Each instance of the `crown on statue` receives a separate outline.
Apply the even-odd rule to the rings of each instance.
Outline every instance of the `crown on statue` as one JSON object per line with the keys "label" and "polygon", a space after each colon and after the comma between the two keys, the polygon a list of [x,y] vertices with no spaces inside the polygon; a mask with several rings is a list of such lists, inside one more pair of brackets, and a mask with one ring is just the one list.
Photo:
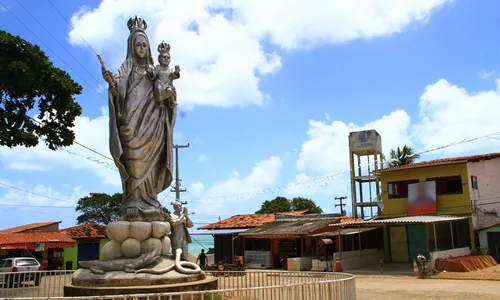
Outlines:
{"label": "crown on statue", "polygon": [[167,52],[167,53],[171,51],[170,50],[171,46],[167,43],[163,41],[161,41],[163,42],[158,45],[158,52],[162,53]]}
{"label": "crown on statue", "polygon": [[147,23],[143,18],[139,16],[135,16],[135,17],[130,18],[128,22],[127,23],[128,29],[129,27],[130,32],[137,30],[140,30],[145,31],[147,28]]}

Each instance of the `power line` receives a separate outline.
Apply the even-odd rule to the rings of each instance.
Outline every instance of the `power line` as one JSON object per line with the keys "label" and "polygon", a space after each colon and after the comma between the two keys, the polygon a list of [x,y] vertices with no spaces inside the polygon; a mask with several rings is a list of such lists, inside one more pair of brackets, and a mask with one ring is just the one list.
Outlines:
{"label": "power line", "polygon": [[[208,200],[226,198],[241,198],[266,194],[271,194],[280,191],[295,187],[302,184],[308,184],[314,186],[318,184],[326,185],[328,181],[336,178],[341,175],[345,173],[350,172],[350,168],[336,173],[318,177],[303,181],[297,181],[286,184],[281,186],[248,192],[244,193],[224,195],[219,196],[203,197],[197,198],[197,200]],[[468,138],[445,145],[439,146],[431,149],[425,150],[415,153],[415,155],[419,155],[424,154],[462,144],[467,143],[478,140],[488,138],[495,135],[499,135],[500,132],[490,134],[477,137]],[[385,161],[385,163],[390,163],[393,159]],[[366,167],[372,164],[365,164],[361,167]]]}
{"label": "power line", "polygon": [[16,0],[16,1],[33,19],[51,36],[68,54],[86,71],[90,76],[94,78],[95,81],[99,84],[103,83],[95,77],[69,50],[56,38],[54,36],[34,15],[22,4],[20,0]]}
{"label": "power line", "polygon": [[94,53],[94,54],[98,55],[98,54],[93,48],[82,36],[71,23],[61,12],[53,3],[51,0],[47,0],[51,5],[59,14],[70,26],[74,31],[87,45]]}
{"label": "power line", "polygon": [[20,23],[34,36],[36,37],[43,46],[51,52],[52,52],[54,56],[60,60],[70,71],[78,77],[91,88],[101,97],[105,100],[107,100],[99,91],[84,78],[77,72],[64,60],[53,50],[32,30],[11,11],[8,6],[7,7],[4,3],[0,2],[0,3],[4,8],[6,10]]}
{"label": "power line", "polygon": [[0,185],[16,190],[20,191],[34,195],[52,200],[53,200],[70,203],[74,204],[78,204],[75,202],[69,201],[57,198],[50,196],[45,195],[34,192],[24,189],[7,184],[0,182]]}

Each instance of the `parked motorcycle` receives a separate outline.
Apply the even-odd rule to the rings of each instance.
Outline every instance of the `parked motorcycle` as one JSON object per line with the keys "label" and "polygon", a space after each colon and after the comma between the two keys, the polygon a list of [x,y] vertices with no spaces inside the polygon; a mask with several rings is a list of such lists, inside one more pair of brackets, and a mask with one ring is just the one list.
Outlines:
{"label": "parked motorcycle", "polygon": [[212,271],[218,271],[213,274],[216,276],[224,275],[225,276],[236,276],[234,275],[244,276],[245,274],[245,268],[241,260],[238,260],[236,264],[231,264],[227,263],[228,258],[226,257],[224,260],[220,261],[216,264],[214,264],[206,266],[205,270]]}

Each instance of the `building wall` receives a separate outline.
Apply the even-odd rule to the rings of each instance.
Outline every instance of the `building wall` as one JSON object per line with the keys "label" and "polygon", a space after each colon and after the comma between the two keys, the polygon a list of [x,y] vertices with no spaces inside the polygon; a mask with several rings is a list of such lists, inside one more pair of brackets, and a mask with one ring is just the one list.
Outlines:
{"label": "building wall", "polygon": [[[73,248],[64,248],[64,254],[63,252],[64,258],[64,262],[63,269],[66,269],[66,262],[68,261],[72,261],[72,269],[77,271],[78,267],[78,242],[76,242]],[[101,251],[103,246],[110,240],[108,239],[101,239],[100,242],[100,246],[99,251]]]}
{"label": "building wall", "polygon": [[488,232],[500,232],[500,225],[498,226],[496,226],[482,230],[479,233],[479,241],[481,250],[485,251],[488,250],[488,246],[487,235]]}
{"label": "building wall", "polygon": [[469,188],[468,181],[469,183],[467,166],[464,162],[458,164],[453,164],[409,169],[405,169],[397,171],[383,172],[380,176],[382,183],[382,197],[384,208],[382,216],[390,218],[406,216],[408,211],[408,198],[401,198],[389,199],[388,190],[388,183],[396,181],[411,180],[417,179],[422,182],[429,178],[453,176],[461,175],[463,186],[463,194],[441,195],[437,197],[437,214],[468,214],[472,213]]}
{"label": "building wall", "polygon": [[74,247],[72,248],[64,248],[64,254],[63,252],[64,258],[64,262],[63,269],[67,270],[66,269],[66,264],[68,261],[72,261],[72,269],[75,270],[78,268],[77,265],[78,244],[79,243],[75,243]]}
{"label": "building wall", "polygon": [[[467,163],[467,167],[469,175],[469,184],[470,196],[475,209],[473,217],[474,229],[478,230],[493,224],[500,222],[500,158],[493,159],[479,162],[473,162]],[[473,189],[470,176],[477,176],[478,189]]]}

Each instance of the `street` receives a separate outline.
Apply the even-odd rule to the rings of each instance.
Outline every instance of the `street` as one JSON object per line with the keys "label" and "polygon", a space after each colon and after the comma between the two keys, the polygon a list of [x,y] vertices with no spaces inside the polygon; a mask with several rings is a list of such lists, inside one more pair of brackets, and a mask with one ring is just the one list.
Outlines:
{"label": "street", "polygon": [[492,300],[500,299],[500,281],[460,280],[422,279],[417,279],[412,277],[394,276],[357,276],[356,281],[357,299],[362,300],[398,300],[403,299],[407,300],[420,299],[432,299],[447,300],[470,299]]}

